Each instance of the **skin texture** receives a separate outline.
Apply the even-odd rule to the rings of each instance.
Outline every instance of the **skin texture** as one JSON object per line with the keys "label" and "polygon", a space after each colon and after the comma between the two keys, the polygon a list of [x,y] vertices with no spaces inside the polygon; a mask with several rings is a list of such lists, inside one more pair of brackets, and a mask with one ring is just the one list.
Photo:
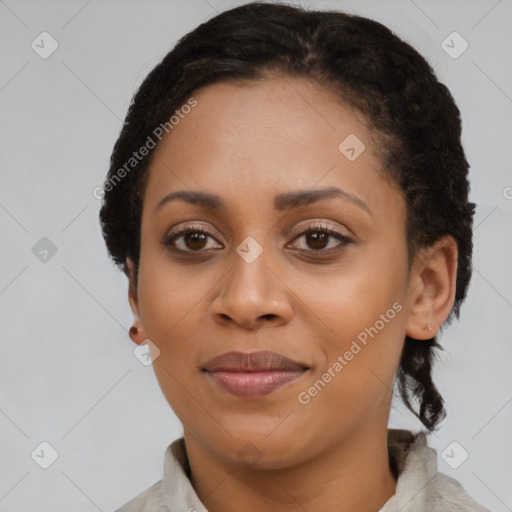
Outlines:
{"label": "skin texture", "polygon": [[[161,389],[183,426],[194,488],[209,511],[260,510],[264,505],[283,510],[377,510],[395,493],[395,481],[389,467],[386,436],[391,394],[405,334],[418,340],[431,338],[448,315],[454,302],[457,248],[451,236],[418,254],[409,272],[405,234],[406,208],[401,192],[383,176],[365,120],[323,87],[304,79],[281,76],[255,82],[216,83],[194,92],[198,104],[155,149],[143,206],[139,281],[134,283],[133,263],[128,259],[129,299],[139,334],[130,334],[135,344],[150,339],[160,351],[153,364]],[[269,349],[310,367],[299,379],[259,399],[236,398],[217,387],[200,368],[208,359],[233,349],[242,353]],[[379,331],[307,404],[299,403],[298,394],[308,390],[348,349],[361,332],[374,325],[395,303],[402,307]],[[335,186],[360,199],[369,210],[346,198],[331,198],[283,211],[274,209],[274,195],[300,190],[313,190]],[[179,189],[216,193],[226,205],[224,210],[214,211],[176,199],[154,210],[164,196]],[[163,244],[172,229],[191,226],[211,232],[203,243],[181,237],[174,244],[188,253],[179,257]],[[351,133],[365,143],[365,151],[352,162],[339,151],[338,145]],[[300,233],[319,223],[351,239],[346,245],[332,235],[323,242]],[[250,235],[262,247],[262,253],[250,264],[235,249]],[[321,256],[337,245],[342,251]],[[252,454],[250,464],[242,456]]]}

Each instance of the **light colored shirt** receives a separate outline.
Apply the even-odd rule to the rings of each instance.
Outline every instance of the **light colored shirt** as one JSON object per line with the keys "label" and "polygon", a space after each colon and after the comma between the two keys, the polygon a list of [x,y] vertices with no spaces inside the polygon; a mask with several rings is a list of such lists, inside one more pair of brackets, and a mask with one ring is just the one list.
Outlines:
{"label": "light colored shirt", "polygon": [[[428,446],[425,433],[414,434],[406,430],[388,429],[388,449],[390,465],[397,478],[396,492],[383,506],[378,512],[490,512],[471,498],[457,481],[438,471],[436,451]],[[162,479],[114,512],[208,512],[197,495],[188,476],[190,471],[184,441],[181,437],[167,447],[164,457],[164,473]]]}

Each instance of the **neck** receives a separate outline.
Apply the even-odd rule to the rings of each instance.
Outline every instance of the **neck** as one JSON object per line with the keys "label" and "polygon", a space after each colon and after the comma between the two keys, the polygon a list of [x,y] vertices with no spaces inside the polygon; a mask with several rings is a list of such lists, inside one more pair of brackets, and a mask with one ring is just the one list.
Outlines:
{"label": "neck", "polygon": [[360,428],[337,445],[310,459],[286,468],[266,470],[257,469],[223,457],[200,444],[192,435],[185,431],[185,441],[191,472],[192,483],[199,497],[209,512],[259,511],[264,507],[274,509],[278,507],[281,512],[295,511],[301,509],[311,511],[323,510],[377,512],[395,492],[396,482],[389,465],[387,442],[387,427],[376,430]]}

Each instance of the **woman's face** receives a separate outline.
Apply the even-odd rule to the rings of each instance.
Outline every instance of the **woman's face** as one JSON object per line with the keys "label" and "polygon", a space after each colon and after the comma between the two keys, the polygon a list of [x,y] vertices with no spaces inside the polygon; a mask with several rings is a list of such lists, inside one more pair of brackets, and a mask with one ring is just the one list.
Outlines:
{"label": "woman's face", "polygon": [[[208,450],[233,461],[250,460],[265,468],[279,468],[308,459],[353,437],[386,428],[393,382],[406,332],[410,298],[405,231],[406,213],[403,196],[378,172],[381,166],[362,118],[320,86],[303,79],[281,77],[258,82],[220,83],[195,91],[196,105],[155,149],[144,199],[138,286],[130,301],[143,326],[144,335],[158,347],[159,355],[153,347],[154,369],[163,393],[183,425],[186,437]],[[292,360],[284,363],[276,356],[244,358],[249,353],[269,351]],[[212,359],[230,352],[242,353],[216,363]],[[188,195],[170,199],[177,191]],[[186,229],[192,233],[175,235]]]}

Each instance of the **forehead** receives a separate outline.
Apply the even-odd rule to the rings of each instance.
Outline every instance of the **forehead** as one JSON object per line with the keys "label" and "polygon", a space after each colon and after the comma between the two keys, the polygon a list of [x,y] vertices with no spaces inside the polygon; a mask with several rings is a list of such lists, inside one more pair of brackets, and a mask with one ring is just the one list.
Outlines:
{"label": "forehead", "polygon": [[383,192],[377,188],[387,186],[381,176],[379,160],[374,152],[369,130],[363,117],[327,89],[309,80],[282,76],[258,81],[237,81],[216,83],[195,91],[192,95],[198,103],[188,114],[184,115],[154,151],[144,203],[150,206],[156,204],[166,192],[181,189],[202,190],[243,201],[260,199],[266,194],[271,201],[276,194],[292,189],[310,189],[316,186],[340,186],[345,190],[379,200]]}

